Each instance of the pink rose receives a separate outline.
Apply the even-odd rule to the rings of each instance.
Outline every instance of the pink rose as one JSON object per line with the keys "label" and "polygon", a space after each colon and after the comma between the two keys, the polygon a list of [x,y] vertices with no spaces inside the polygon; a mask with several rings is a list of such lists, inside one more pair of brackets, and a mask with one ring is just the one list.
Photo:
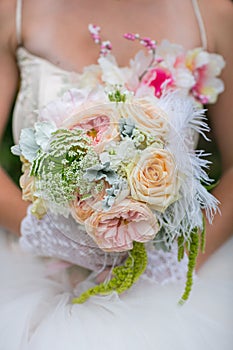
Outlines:
{"label": "pink rose", "polygon": [[107,252],[121,252],[131,250],[133,247],[133,241],[142,242],[146,242],[152,240],[159,230],[159,226],[155,216],[146,204],[145,204],[129,198],[122,201],[107,211],[95,211],[85,222],[85,227],[87,232],[93,239],[101,249]]}

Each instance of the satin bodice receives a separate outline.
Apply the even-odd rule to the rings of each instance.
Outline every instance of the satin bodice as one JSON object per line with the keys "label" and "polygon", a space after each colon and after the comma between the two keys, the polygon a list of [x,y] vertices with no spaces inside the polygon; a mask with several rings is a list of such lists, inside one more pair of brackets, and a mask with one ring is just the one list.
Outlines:
{"label": "satin bodice", "polygon": [[14,142],[18,142],[20,132],[22,128],[29,127],[33,125],[36,120],[38,110],[49,102],[60,96],[69,88],[79,85],[79,77],[82,74],[65,70],[57,66],[42,58],[32,54],[22,47],[17,48],[17,60],[20,72],[21,83],[14,109],[13,116],[13,130]]}
{"label": "satin bodice", "polygon": [[[50,102],[63,95],[66,90],[73,88],[83,88],[88,85],[94,87],[98,82],[95,77],[93,77],[91,69],[93,67],[96,71],[97,63],[90,66],[84,67],[83,72],[78,72],[66,70],[56,65],[45,59],[31,53],[22,46],[18,47],[16,54],[20,75],[20,86],[16,100],[13,115],[13,121],[12,125],[14,142],[18,143],[21,130],[24,128],[32,127],[37,119],[39,110]],[[191,148],[196,147],[198,140],[198,135],[191,130],[188,135],[188,137]],[[90,72],[84,77],[84,73],[86,70]]]}

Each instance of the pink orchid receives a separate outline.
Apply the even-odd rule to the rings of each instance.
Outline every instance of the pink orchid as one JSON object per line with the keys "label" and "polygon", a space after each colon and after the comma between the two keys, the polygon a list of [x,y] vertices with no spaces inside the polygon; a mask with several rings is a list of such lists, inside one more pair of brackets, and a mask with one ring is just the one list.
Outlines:
{"label": "pink orchid", "polygon": [[162,94],[164,88],[167,87],[172,86],[172,85],[174,81],[171,72],[167,69],[158,66],[148,71],[143,78],[141,83],[149,86],[154,88],[154,95],[159,98]]}
{"label": "pink orchid", "polygon": [[218,94],[222,92],[224,88],[223,82],[219,79],[215,77],[220,74],[220,73],[225,64],[224,59],[220,55],[209,53],[204,51],[200,48],[188,51],[186,58],[186,65],[193,75],[195,80],[195,84],[192,88],[191,91],[194,96],[199,102],[203,104],[216,102]]}

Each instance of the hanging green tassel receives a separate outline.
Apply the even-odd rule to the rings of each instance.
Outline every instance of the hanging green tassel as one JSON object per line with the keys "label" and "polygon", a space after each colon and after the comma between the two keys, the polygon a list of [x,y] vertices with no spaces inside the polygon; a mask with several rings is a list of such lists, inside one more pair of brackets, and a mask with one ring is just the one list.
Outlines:
{"label": "hanging green tassel", "polygon": [[206,240],[206,221],[204,215],[203,216],[203,228],[201,234],[201,252],[203,253],[205,252]]}
{"label": "hanging green tassel", "polygon": [[186,284],[184,292],[179,302],[180,305],[184,304],[184,303],[188,298],[190,294],[192,288],[193,282],[193,273],[195,268],[196,262],[197,257],[199,249],[199,239],[198,228],[194,228],[190,236],[189,258],[187,275]]}
{"label": "hanging green tassel", "polygon": [[184,236],[182,235],[180,236],[179,236],[177,240],[178,248],[178,261],[180,262],[184,257]]}
{"label": "hanging green tassel", "polygon": [[137,281],[141,274],[145,271],[147,264],[147,255],[145,247],[143,243],[135,242],[133,244],[133,249],[129,253],[129,255],[124,264],[125,265],[115,267],[112,272],[113,277],[110,281],[106,283],[102,283],[88,290],[83,293],[78,297],[73,299],[72,302],[74,304],[79,304],[83,303],[90,297],[97,294],[102,295],[106,295],[111,293],[115,291],[120,294],[127,290]]}

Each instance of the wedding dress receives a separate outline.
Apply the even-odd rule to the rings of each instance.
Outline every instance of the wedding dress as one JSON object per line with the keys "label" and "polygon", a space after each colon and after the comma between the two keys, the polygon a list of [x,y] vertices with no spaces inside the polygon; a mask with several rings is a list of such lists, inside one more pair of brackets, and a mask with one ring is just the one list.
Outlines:
{"label": "wedding dress", "polygon": [[[161,250],[152,250],[149,254],[149,260],[147,270],[131,288],[120,296],[114,292],[107,296],[93,296],[83,304],[71,304],[72,298],[96,283],[92,273],[84,267],[72,266],[55,258],[37,257],[22,250],[17,241],[2,229],[0,237],[0,350],[48,350],[52,348],[59,350],[119,349],[126,350],[168,350],[172,349],[215,350],[219,349],[228,350],[232,349],[233,339],[233,312],[232,308],[233,274],[232,270],[233,262],[232,250],[233,246],[233,239],[230,240],[215,253],[195,277],[194,287],[189,300],[181,307],[177,303],[183,291],[186,271],[187,259],[178,264],[175,250],[167,253]],[[64,91],[79,84],[81,74],[64,70],[43,59],[28,52],[23,46],[19,46],[17,53],[18,64],[21,72],[21,84],[14,111],[13,130],[15,141],[18,141],[20,130],[33,125],[37,117],[37,111]],[[17,14],[17,34],[20,45],[21,16],[20,11],[21,1],[18,1]],[[194,6],[201,32],[203,46],[207,46],[200,14]],[[49,236],[50,226],[45,223],[43,228]]]}

